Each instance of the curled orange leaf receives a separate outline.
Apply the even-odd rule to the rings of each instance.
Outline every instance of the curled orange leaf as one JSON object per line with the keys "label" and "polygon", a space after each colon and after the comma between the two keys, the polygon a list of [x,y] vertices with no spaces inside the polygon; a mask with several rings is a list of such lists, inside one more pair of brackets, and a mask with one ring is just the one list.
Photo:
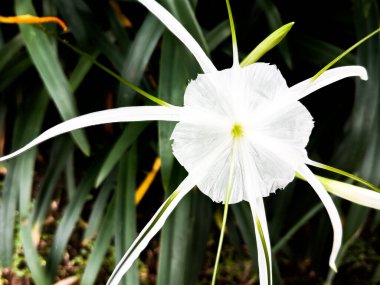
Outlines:
{"label": "curled orange leaf", "polygon": [[59,18],[50,16],[46,17],[40,17],[27,14],[26,15],[10,16],[11,17],[0,16],[0,23],[13,24],[36,24],[43,23],[52,22],[56,23],[61,26],[64,31],[67,31],[68,29],[67,25],[60,19]]}

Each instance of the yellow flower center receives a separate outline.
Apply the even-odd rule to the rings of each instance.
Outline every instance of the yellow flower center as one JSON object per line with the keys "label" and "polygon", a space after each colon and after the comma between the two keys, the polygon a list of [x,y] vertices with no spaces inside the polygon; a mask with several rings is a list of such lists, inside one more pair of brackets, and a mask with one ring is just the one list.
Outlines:
{"label": "yellow flower center", "polygon": [[237,138],[243,136],[244,131],[242,125],[241,125],[237,123],[236,122],[233,126],[231,131],[233,138]]}

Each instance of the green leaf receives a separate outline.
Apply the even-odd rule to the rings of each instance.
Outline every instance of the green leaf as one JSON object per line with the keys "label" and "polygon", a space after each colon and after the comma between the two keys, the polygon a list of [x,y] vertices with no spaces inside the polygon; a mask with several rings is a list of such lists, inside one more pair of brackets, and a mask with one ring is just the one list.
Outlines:
{"label": "green leaf", "polygon": [[[170,33],[166,31],[162,44],[162,49],[160,61],[159,93],[159,97],[165,101],[178,106],[183,105],[183,96],[189,79],[194,77],[199,71],[198,65],[193,57],[185,47]],[[163,3],[168,9],[188,30],[207,52],[208,49],[205,40],[194,14],[193,8],[188,0],[179,2],[171,0],[168,0]],[[175,123],[159,122],[159,153],[162,163],[161,170],[163,185],[166,192],[170,182],[174,159],[171,148],[170,137],[175,125]]]}
{"label": "green leaf", "polygon": [[[71,1],[61,0],[52,0],[68,26],[70,30],[81,46],[84,46],[91,51],[98,50],[108,58],[112,64],[117,70],[121,70],[121,64],[123,61],[123,56],[121,51],[112,42],[112,35],[111,37],[103,32],[102,23],[99,18],[99,15],[95,14],[91,9],[90,2],[82,0]],[[112,13],[107,2],[100,3],[100,6],[107,12]]]}
{"label": "green leaf", "polygon": [[[185,255],[189,238],[192,234],[189,225],[191,201],[192,197],[188,196],[183,199],[173,215],[170,217],[161,233],[160,251],[157,282],[157,285],[172,284],[185,284],[185,272],[188,265]],[[170,227],[169,231],[166,227]]]}
{"label": "green leaf", "polygon": [[67,244],[82,211],[83,207],[94,184],[96,176],[99,170],[100,165],[99,161],[94,161],[92,165],[87,171],[85,175],[80,182],[78,186],[75,190],[75,196],[70,201],[63,213],[61,220],[55,233],[53,242],[50,253],[47,260],[47,268],[50,280],[53,280],[57,270],[59,264],[62,258]]}
{"label": "green leaf", "polygon": [[17,53],[19,53],[24,44],[23,42],[20,34],[18,34],[4,45],[4,46],[1,47],[0,52],[0,71],[3,71],[3,69],[14,57]]}
{"label": "green leaf", "polygon": [[[118,176],[116,190],[115,220],[115,256],[117,261],[121,260],[124,254],[132,244],[136,236],[136,206],[135,201],[137,158],[137,147],[132,147],[128,152],[124,154],[119,164],[118,171]],[[137,263],[135,263],[128,271],[119,284],[132,285],[139,285],[139,280]]]}
{"label": "green leaf", "polygon": [[135,141],[142,132],[149,124],[149,122],[135,122],[131,124],[128,124],[106,157],[103,163],[96,180],[96,186],[99,186],[109,174],[113,168],[120,159],[122,155]]}
{"label": "green leaf", "polygon": [[227,20],[223,21],[219,24],[213,29],[209,31],[206,35],[206,40],[208,44],[210,51],[212,51],[231,35],[231,31],[230,28],[229,23]]}
{"label": "green leaf", "polygon": [[97,238],[92,248],[91,254],[87,261],[85,270],[82,277],[80,284],[85,285],[90,285],[94,284],[99,271],[102,265],[105,256],[111,242],[115,226],[116,225],[112,222],[115,217],[115,196],[111,201],[108,206],[107,211],[103,218]]}
{"label": "green leaf", "polygon": [[43,179],[42,183],[35,201],[31,217],[33,228],[38,230],[40,232],[48,211],[51,204],[51,200],[56,189],[56,185],[59,178],[66,164],[66,160],[70,155],[73,150],[73,144],[69,140],[67,136],[63,136],[59,138],[58,137],[52,148],[50,155],[51,159]]}
{"label": "green leaf", "polygon": [[[78,88],[83,81],[83,80],[90,70],[93,65],[93,62],[89,60],[86,56],[81,56],[83,57],[80,57],[79,61],[75,68],[72,72],[70,76],[69,82],[70,82],[71,89],[73,92],[78,89]],[[100,54],[97,52],[92,55],[92,58],[96,59],[96,57]]]}
{"label": "green leaf", "polygon": [[[39,230],[44,220],[54,192],[56,183],[63,168],[72,157],[73,144],[67,141],[67,137],[63,136],[62,138],[58,138],[52,149],[51,156],[50,154],[51,159],[40,190],[36,200],[32,215],[33,226],[37,226]],[[73,91],[77,89],[89,71],[93,63],[86,58],[88,57],[82,57],[71,74],[69,83]],[[72,189],[68,183],[67,190]]]}
{"label": "green leaf", "polygon": [[201,28],[195,16],[194,7],[190,1],[188,0],[176,1],[178,0],[163,0],[162,3],[170,12],[170,13],[176,17],[179,21],[189,32],[201,46],[207,55],[209,52],[209,50],[204,36]]}
{"label": "green leaf", "polygon": [[[181,204],[177,207],[176,211],[172,217],[172,235],[170,238],[170,249],[169,260],[167,260],[165,264],[160,258],[157,285],[164,284],[185,284],[185,274],[186,268],[189,264],[185,254],[190,240],[192,240],[192,232],[189,224],[192,196],[188,196],[182,199]],[[168,275],[166,276],[161,272],[166,267]]]}
{"label": "green leaf", "polygon": [[252,214],[248,204],[244,202],[232,205],[231,204],[231,208],[238,225],[244,241],[248,248],[248,251],[250,255],[252,260],[256,263],[257,259],[257,252],[256,239],[254,229],[254,223],[252,218]]}
{"label": "green leaf", "polygon": [[133,264],[140,253],[148,244],[153,237],[163,226],[165,222],[171,213],[176,207],[183,198],[191,189],[194,185],[188,176],[181,184],[165,201],[150,220],[145,226],[134,241],[132,245],[125,254],[114,270],[112,274],[107,283],[107,284],[112,285],[116,285],[123,276],[124,274]]}
{"label": "green leaf", "polygon": [[20,233],[22,244],[23,242],[23,248],[25,253],[25,257],[33,279],[36,284],[47,285],[49,284],[48,279],[44,270],[41,264],[40,257],[37,251],[37,249],[34,243],[33,238],[32,228],[29,222],[27,221],[21,221]]}
{"label": "green leaf", "polygon": [[[166,221],[165,226],[161,229],[160,238],[160,253],[158,260],[157,285],[172,284],[184,284],[185,281],[184,276],[184,254],[186,250],[186,244],[188,240],[187,236],[192,234],[189,231],[190,227],[188,227],[191,198],[185,197],[177,207],[173,214]],[[185,175],[178,169],[173,169],[173,178],[172,183],[170,186],[171,189],[175,188]],[[165,194],[165,198],[169,198],[172,195],[168,190]]]}
{"label": "green leaf", "polygon": [[0,83],[0,92],[3,92],[17,80],[19,80],[19,77],[23,74],[24,74],[26,70],[32,66],[32,63],[29,56],[25,55],[21,55],[14,64],[9,67],[4,74],[1,74],[2,79]]}
{"label": "green leaf", "polygon": [[[150,13],[145,19],[136,36],[122,65],[121,77],[126,78],[135,85],[139,85],[147,65],[160,38],[163,32],[164,28],[160,21]],[[127,106],[132,104],[135,92],[123,84],[121,84],[119,88],[118,97],[118,106]]]}
{"label": "green leaf", "polygon": [[[380,40],[377,35],[364,43],[362,42],[379,31],[378,27],[380,19],[379,16],[379,6],[376,1],[362,0],[355,0],[353,6],[356,35],[359,42],[347,50],[348,52],[357,47],[356,58],[358,64],[366,67],[368,74],[369,80],[365,82],[356,81],[355,92],[355,98],[353,108],[350,119],[345,129],[345,135],[341,140],[342,142],[335,154],[335,159],[334,164],[341,165],[345,168],[372,182],[376,185],[380,185],[380,178],[378,174],[380,154],[379,146],[380,140],[380,135],[379,114],[380,108],[379,99],[380,85],[379,81],[380,75]],[[362,228],[369,216],[369,209],[352,204],[349,210],[349,214],[345,221],[343,249],[347,249],[351,242],[355,240],[361,232]],[[333,282],[336,274],[330,270],[327,281]],[[345,254],[346,250],[342,250],[338,263],[344,262]],[[337,60],[346,55],[346,52],[328,65],[327,68]]]}
{"label": "green leaf", "polygon": [[322,203],[318,203],[317,205],[310,209],[307,213],[302,216],[302,218],[297,221],[281,238],[273,247],[272,250],[272,254],[275,255],[279,250],[283,248],[295,233],[303,226],[323,208],[323,204]]}
{"label": "green leaf", "polygon": [[[36,153],[36,149],[32,149],[30,152],[26,153],[22,156],[16,158],[8,163],[8,172],[4,182],[0,204],[0,265],[8,267],[12,264],[15,219],[17,200],[19,198],[19,207],[21,219],[25,218],[28,214],[29,207],[31,202],[31,192],[34,164]],[[27,96],[17,117],[12,140],[12,149],[16,149],[36,136],[40,131],[44,114],[48,104],[48,95],[44,92],[31,96]],[[25,122],[34,122],[27,128],[25,128]]]}
{"label": "green leaf", "polygon": [[115,181],[114,172],[111,172],[107,177],[98,192],[97,197],[90,215],[87,228],[83,236],[83,243],[88,243],[91,238],[95,237],[98,232],[106,208],[109,203],[109,196],[115,189],[114,185]]}
{"label": "green leaf", "polygon": [[[170,34],[166,32],[162,44],[162,49],[160,63],[160,72],[158,97],[172,104],[179,106],[183,105],[183,96],[187,82],[188,74],[182,60],[185,57],[190,55],[184,51],[182,47],[178,47],[178,40]],[[170,137],[176,124],[172,122],[158,122],[159,130],[159,155],[162,161],[161,172],[162,180],[165,191],[167,191],[169,186],[174,160],[171,146]]]}
{"label": "green leaf", "polygon": [[[297,55],[297,59],[311,63],[314,65],[319,66],[323,63],[328,62],[333,58],[338,56],[344,52],[344,50],[328,42],[318,39],[312,37],[307,35],[298,35],[297,38],[297,43],[292,48],[293,53]],[[353,65],[356,63],[356,56],[350,53],[343,57],[340,61],[336,63],[336,66],[340,66]]]}
{"label": "green leaf", "polygon": [[[372,38],[357,48],[357,64],[364,66],[367,69],[369,80],[367,81],[356,80],[354,105],[348,122],[346,126],[344,136],[340,145],[334,156],[334,164],[341,168],[347,169],[351,172],[355,173],[376,185],[380,185],[380,178],[377,171],[380,167],[380,149],[379,147],[380,139],[380,99],[379,95],[380,91],[380,50],[380,38],[377,36]],[[379,9],[379,5],[374,1],[362,1],[356,0],[354,4],[356,35],[357,39],[360,40],[371,32],[378,28],[380,18],[378,13]]]}
{"label": "green leaf", "polygon": [[[20,27],[21,34],[31,58],[39,73],[47,89],[49,94],[53,100],[63,119],[66,120],[78,115],[74,98],[68,82],[63,72],[55,50],[45,33],[34,26],[21,24]],[[83,152],[88,155],[90,151],[88,143],[83,130],[73,131],[72,134],[74,139]],[[35,14],[34,8],[31,1],[16,0],[15,4],[16,14]]]}
{"label": "green leaf", "polygon": [[[186,285],[196,284],[199,280],[198,278],[201,272],[206,254],[207,245],[213,217],[212,213],[213,203],[209,198],[199,191],[194,191],[191,195],[191,207],[189,219],[187,223],[189,229],[184,231],[189,232],[188,236],[183,239],[187,241],[187,246],[185,254],[186,259],[185,274],[184,280]],[[173,262],[173,266],[175,269],[175,265]]]}
{"label": "green leaf", "polygon": [[47,285],[49,284],[48,279],[45,273],[43,268],[40,263],[40,258],[33,240],[32,228],[28,221],[21,221],[20,233],[22,244],[23,242],[23,248],[25,253],[25,257],[33,279],[36,284]]}
{"label": "green leaf", "polygon": [[[169,217],[161,231],[160,238],[160,251],[158,265],[157,284],[180,284],[189,285],[196,284],[203,265],[206,247],[209,236],[209,232],[212,221],[212,201],[202,193],[196,191],[183,199],[174,212],[171,217]],[[185,174],[183,170],[174,167],[170,189],[177,186]],[[167,191],[165,196],[169,196]]]}
{"label": "green leaf", "polygon": [[69,199],[70,200],[72,200],[75,195],[76,188],[75,175],[75,169],[74,156],[72,152],[67,158],[66,161],[65,173],[66,189]]}

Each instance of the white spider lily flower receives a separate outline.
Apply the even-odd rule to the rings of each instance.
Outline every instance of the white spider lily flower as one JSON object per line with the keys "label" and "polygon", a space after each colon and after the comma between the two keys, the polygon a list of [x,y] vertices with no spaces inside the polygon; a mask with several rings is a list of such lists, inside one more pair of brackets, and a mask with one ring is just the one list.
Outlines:
{"label": "white spider lily flower", "polygon": [[[205,73],[190,82],[186,90],[183,107],[171,106],[155,106],[127,107],[97,112],[71,119],[48,130],[21,149],[0,159],[6,160],[52,137],[84,127],[105,123],[153,120],[178,121],[171,138],[173,142],[173,154],[189,173],[187,177],[164,203],[138,236],[117,266],[107,284],[117,284],[152,238],[161,228],[169,215],[184,196],[195,186],[217,203],[225,201],[227,184],[231,183],[231,194],[229,203],[237,203],[244,200],[249,202],[252,212],[257,240],[260,284],[272,284],[272,270],[269,234],[265,213],[263,198],[286,186],[294,179],[296,172],[300,173],[316,192],[325,206],[332,223],[334,234],[332,250],[329,262],[330,266],[335,269],[335,260],[341,245],[342,227],[338,212],[332,200],[320,182],[306,166],[309,160],[305,149],[313,126],[312,116],[299,100],[320,88],[347,77],[358,76],[363,80],[367,79],[366,69],[359,66],[351,66],[335,68],[325,72],[315,80],[309,79],[289,88],[280,72],[275,66],[264,63],[256,63],[246,67],[240,67],[237,63],[237,47],[235,42],[234,49],[234,63],[232,68],[218,71],[196,41],[172,15],[154,0],[138,0],[162,21],[187,47],[193,54]],[[229,169],[233,169],[232,180],[229,181]]]}

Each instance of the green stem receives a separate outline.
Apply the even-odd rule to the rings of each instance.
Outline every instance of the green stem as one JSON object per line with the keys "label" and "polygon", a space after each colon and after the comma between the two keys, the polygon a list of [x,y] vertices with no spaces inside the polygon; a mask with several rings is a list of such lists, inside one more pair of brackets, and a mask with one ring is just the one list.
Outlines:
{"label": "green stem", "polygon": [[290,240],[293,235],[313,217],[323,208],[323,204],[320,202],[306,213],[302,217],[296,224],[292,226],[290,230],[284,235],[281,238],[273,247],[272,250],[272,254],[274,255]]}
{"label": "green stem", "polygon": [[152,95],[141,89],[129,81],[117,74],[107,67],[100,63],[92,56],[84,52],[78,48],[74,46],[65,40],[58,38],[59,41],[71,49],[78,54],[83,56],[89,59],[93,64],[97,66],[110,75],[121,82],[122,83],[126,85],[139,94],[152,101],[160,105],[165,106],[170,106],[172,105]]}
{"label": "green stem", "polygon": [[222,224],[219,241],[217,252],[211,284],[215,285],[216,277],[217,274],[220,257],[223,242],[226,225],[227,218],[229,206],[229,202],[232,188],[233,175],[234,169],[234,165],[236,154],[236,138],[234,138],[234,140],[232,148],[231,163],[229,172],[229,176],[227,185],[225,201],[224,206],[223,219]]}
{"label": "green stem", "polygon": [[117,74],[110,69],[105,66],[97,61],[95,57],[85,52],[71,44],[66,40],[60,39],[57,35],[50,33],[44,26],[40,26],[41,30],[45,32],[48,36],[52,36],[53,37],[58,41],[65,45],[71,49],[76,53],[82,56],[83,56],[89,60],[95,65],[116,79],[120,82],[126,85],[139,94],[152,101],[160,105],[168,107],[168,106],[172,106],[172,105],[156,97],[141,89],[135,85],[131,82]]}

